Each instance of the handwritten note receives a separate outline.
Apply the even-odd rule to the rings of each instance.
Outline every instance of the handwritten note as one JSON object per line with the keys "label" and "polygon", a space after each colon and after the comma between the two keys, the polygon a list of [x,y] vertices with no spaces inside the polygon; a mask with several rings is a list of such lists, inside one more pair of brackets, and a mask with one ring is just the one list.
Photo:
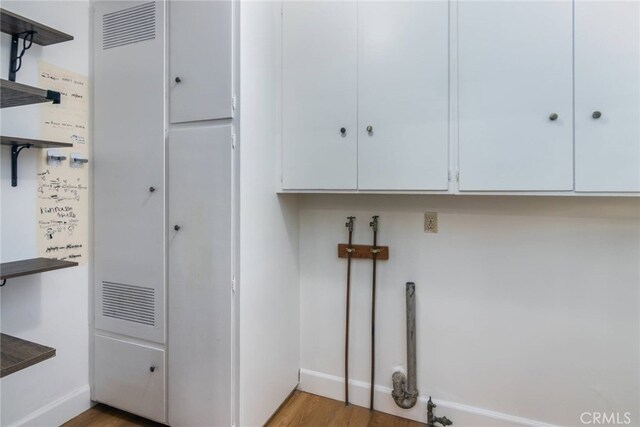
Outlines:
{"label": "handwritten note", "polygon": [[72,143],[73,148],[55,148],[57,155],[67,157],[61,161],[47,162],[47,149],[39,150],[37,164],[37,244],[39,256],[52,258],[73,260],[82,264],[87,262],[88,250],[88,210],[89,197],[88,192],[89,162],[82,165],[72,165],[70,161],[72,153],[82,158],[89,158],[88,141],[88,82],[86,77],[41,61],[39,65],[39,83],[41,87],[61,92],[61,103],[57,105],[48,104],[41,107],[41,126],[40,137],[44,140]]}

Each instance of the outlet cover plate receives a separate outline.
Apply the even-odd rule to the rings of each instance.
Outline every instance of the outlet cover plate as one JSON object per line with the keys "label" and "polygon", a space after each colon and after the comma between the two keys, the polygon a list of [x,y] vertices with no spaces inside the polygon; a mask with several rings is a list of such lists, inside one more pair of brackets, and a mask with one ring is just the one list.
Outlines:
{"label": "outlet cover plate", "polygon": [[428,212],[424,214],[424,232],[427,233],[438,233],[438,222],[437,213],[435,212]]}

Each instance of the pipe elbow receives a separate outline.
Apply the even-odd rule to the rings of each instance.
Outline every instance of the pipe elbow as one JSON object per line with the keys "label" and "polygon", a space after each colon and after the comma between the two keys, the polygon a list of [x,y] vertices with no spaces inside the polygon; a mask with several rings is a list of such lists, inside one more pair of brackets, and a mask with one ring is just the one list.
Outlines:
{"label": "pipe elbow", "polygon": [[405,374],[397,370],[392,376],[393,390],[391,394],[397,406],[406,409],[412,408],[416,404],[417,400],[418,394],[417,390],[407,390],[406,380],[407,381]]}
{"label": "pipe elbow", "polygon": [[417,397],[406,397],[402,399],[396,399],[394,396],[395,403],[400,407],[404,409],[409,409],[413,407],[414,407],[417,402]]}

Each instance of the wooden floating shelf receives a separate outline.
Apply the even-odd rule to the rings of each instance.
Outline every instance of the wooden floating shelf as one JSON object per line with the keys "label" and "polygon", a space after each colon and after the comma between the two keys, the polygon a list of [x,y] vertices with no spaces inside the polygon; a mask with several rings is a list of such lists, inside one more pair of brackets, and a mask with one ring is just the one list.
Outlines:
{"label": "wooden floating shelf", "polygon": [[0,264],[0,280],[4,280],[12,278],[35,274],[66,268],[77,266],[77,262],[45,258],[34,258],[19,261],[7,262]]}
{"label": "wooden floating shelf", "polygon": [[69,41],[75,39],[70,35],[14,13],[4,9],[0,9],[0,30],[5,33],[12,35],[22,34],[27,32],[34,31],[33,43],[43,46]]}
{"label": "wooden floating shelf", "polygon": [[53,348],[4,334],[0,334],[0,378],[16,372],[53,357],[56,355],[56,350]]}
{"label": "wooden floating shelf", "polygon": [[67,143],[51,141],[23,138],[4,136],[0,136],[0,145],[8,146],[21,145],[29,145],[33,148],[53,148],[51,147],[68,148],[73,147],[73,143]]}
{"label": "wooden floating shelf", "polygon": [[35,104],[49,102],[56,104],[60,104],[60,93],[55,91],[41,89],[32,86],[26,85],[3,79],[0,79],[0,108],[4,108]]}
{"label": "wooden floating shelf", "polygon": [[[373,254],[372,250],[374,247],[371,245],[351,245],[351,248],[355,251],[351,252],[351,259],[373,259]],[[377,246],[376,249],[380,251],[377,255],[376,260],[389,260],[389,246]],[[348,258],[348,253],[347,248],[349,248],[349,244],[338,244],[338,258]]]}

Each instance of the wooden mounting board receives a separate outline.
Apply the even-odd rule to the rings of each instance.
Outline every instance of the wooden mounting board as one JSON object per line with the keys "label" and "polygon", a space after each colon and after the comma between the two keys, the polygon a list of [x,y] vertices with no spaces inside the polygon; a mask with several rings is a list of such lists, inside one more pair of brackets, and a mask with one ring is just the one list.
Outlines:
{"label": "wooden mounting board", "polygon": [[[351,259],[373,259],[373,254],[371,251],[374,247],[371,245],[350,245],[355,250],[351,254]],[[377,255],[377,260],[389,260],[389,246],[376,246],[380,251]],[[348,254],[347,249],[350,246],[347,244],[338,244],[338,258],[348,258]]]}

